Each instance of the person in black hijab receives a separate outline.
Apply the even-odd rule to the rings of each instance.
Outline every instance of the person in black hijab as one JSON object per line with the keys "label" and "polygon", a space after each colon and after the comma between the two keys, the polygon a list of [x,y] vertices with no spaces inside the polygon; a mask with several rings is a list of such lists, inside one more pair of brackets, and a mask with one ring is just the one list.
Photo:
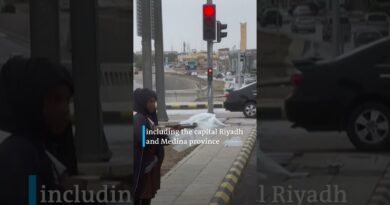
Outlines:
{"label": "person in black hijab", "polygon": [[[62,66],[41,58],[26,59],[21,57],[13,57],[0,69],[0,130],[9,132],[10,136],[3,141],[0,145],[0,204],[24,205],[28,204],[28,175],[35,175],[37,180],[37,191],[43,185],[49,190],[61,190],[61,174],[63,170],[58,170],[59,166],[54,161],[59,161],[66,169],[67,175],[78,175],[78,170],[69,111],[69,103],[74,90],[69,72]],[[36,200],[41,201],[39,193]]]}
{"label": "person in black hijab", "polygon": [[[160,188],[161,176],[160,172],[162,163],[164,159],[164,148],[162,144],[147,144],[142,148],[142,125],[147,129],[155,129],[158,124],[156,109],[156,100],[157,100],[155,92],[146,88],[134,90],[134,111],[137,112],[134,117],[134,157],[133,184],[133,197],[134,205],[149,205],[152,199]],[[168,137],[165,135],[145,135],[147,140],[160,138],[160,140]]]}

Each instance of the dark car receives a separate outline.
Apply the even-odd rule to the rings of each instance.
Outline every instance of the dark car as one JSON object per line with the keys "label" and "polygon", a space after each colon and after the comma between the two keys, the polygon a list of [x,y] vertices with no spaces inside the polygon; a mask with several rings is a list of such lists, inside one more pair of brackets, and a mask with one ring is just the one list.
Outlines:
{"label": "dark car", "polygon": [[256,102],[257,90],[257,82],[253,82],[241,88],[236,90],[230,91],[225,95],[226,99],[224,103],[224,106],[226,110],[233,111],[233,112],[238,111],[242,111],[245,116],[249,118],[255,118],[257,113],[257,106]]}
{"label": "dark car", "polygon": [[260,25],[263,27],[265,27],[269,25],[282,26],[283,22],[283,18],[279,10],[277,9],[265,9],[260,16],[259,22],[260,20]]}
{"label": "dark car", "polygon": [[291,96],[288,97],[285,102],[285,110],[287,119],[293,123],[295,127],[302,127],[310,131],[346,131],[351,141],[358,149],[365,150],[381,150],[390,148],[390,38],[387,37],[367,45],[363,46],[351,53],[342,55],[331,61],[303,61],[295,62],[295,67],[300,71],[292,76],[292,83],[295,88]]}
{"label": "dark car", "polygon": [[383,37],[381,33],[379,31],[373,30],[361,30],[363,31],[359,31],[354,34],[354,43],[355,47],[359,47],[366,44],[376,41]]}

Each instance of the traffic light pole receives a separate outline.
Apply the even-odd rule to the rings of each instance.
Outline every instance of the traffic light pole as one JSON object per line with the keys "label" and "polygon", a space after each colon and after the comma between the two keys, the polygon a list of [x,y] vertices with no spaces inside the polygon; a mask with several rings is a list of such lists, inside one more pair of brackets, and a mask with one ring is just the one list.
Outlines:
{"label": "traffic light pole", "polygon": [[157,98],[158,100],[157,107],[158,117],[160,121],[168,121],[168,116],[166,111],[165,98],[165,79],[163,61],[164,61],[163,36],[162,12],[162,0],[154,0],[155,4],[154,14],[155,20],[154,18],[155,34],[155,63],[156,73],[155,77]]}
{"label": "traffic light pole", "polygon": [[[213,79],[211,76],[211,80],[208,80],[208,113],[213,113]],[[213,41],[209,41],[211,40],[207,41],[207,45],[208,59],[208,68],[214,69],[213,68]]]}
{"label": "traffic light pole", "polygon": [[143,23],[142,30],[142,52],[143,66],[142,70],[143,80],[143,87],[146,88],[153,89],[152,76],[152,54],[151,33],[151,1],[149,0],[143,0],[142,3],[142,25]]}
{"label": "traffic light pole", "polygon": [[334,49],[334,54],[333,52],[334,57],[338,57],[342,52],[343,49],[342,48],[344,41],[344,36],[341,36],[340,14],[340,4],[339,0],[335,0],[331,2],[332,4],[333,19],[332,22],[332,37]]}
{"label": "traffic light pole", "polygon": [[[213,80],[211,77],[211,80],[208,80],[208,113],[213,113]],[[208,68],[214,69],[213,68],[213,54],[212,56],[213,50],[213,42],[212,40],[208,40],[207,43],[208,62]],[[207,0],[208,5],[213,3],[212,0]]]}

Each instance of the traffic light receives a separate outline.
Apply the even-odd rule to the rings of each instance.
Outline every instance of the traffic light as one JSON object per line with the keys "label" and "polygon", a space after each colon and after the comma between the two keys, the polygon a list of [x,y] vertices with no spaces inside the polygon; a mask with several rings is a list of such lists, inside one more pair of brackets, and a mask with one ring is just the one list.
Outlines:
{"label": "traffic light", "polygon": [[227,32],[223,32],[223,30],[227,29],[227,24],[223,24],[219,21],[217,21],[217,41],[218,43],[221,42],[221,39],[227,37]]}
{"label": "traffic light", "polygon": [[216,33],[215,28],[216,30],[216,8],[214,4],[204,4],[203,7],[203,39],[206,41],[212,40],[211,41],[215,40]]}
{"label": "traffic light", "polygon": [[213,69],[212,68],[208,68],[207,75],[208,81],[212,81],[213,79]]}

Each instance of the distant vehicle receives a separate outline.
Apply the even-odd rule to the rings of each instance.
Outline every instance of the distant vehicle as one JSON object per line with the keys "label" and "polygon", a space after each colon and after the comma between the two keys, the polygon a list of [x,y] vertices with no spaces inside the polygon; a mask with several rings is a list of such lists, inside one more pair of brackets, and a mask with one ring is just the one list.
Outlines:
{"label": "distant vehicle", "polygon": [[375,28],[379,31],[380,31],[383,36],[388,36],[389,34],[389,20],[390,22],[389,17],[386,13],[380,12],[373,12],[375,13],[370,13],[366,14],[365,18],[365,22],[367,26],[369,26],[373,28]]}
{"label": "distant vehicle", "polygon": [[225,77],[223,73],[219,73],[216,75],[216,79],[223,79]]}
{"label": "distant vehicle", "polygon": [[379,31],[375,30],[361,30],[356,32],[355,31],[354,38],[354,44],[355,48],[359,47],[366,44],[376,41],[382,38],[383,37],[381,33]]}
{"label": "distant vehicle", "polygon": [[[347,16],[343,16],[341,17],[340,18],[340,22],[341,30],[343,38],[345,41],[349,41],[351,38],[351,24],[348,17]],[[324,41],[328,41],[332,40],[333,30],[333,18],[331,17],[327,17],[324,22],[322,34],[322,37]]]}
{"label": "distant vehicle", "polygon": [[313,15],[313,13],[309,6],[307,5],[300,5],[296,7],[293,11],[293,15],[294,17],[305,16],[309,16]]}
{"label": "distant vehicle", "polygon": [[242,111],[244,115],[248,118],[255,118],[257,115],[257,106],[256,102],[257,92],[257,81],[252,83],[244,86],[236,90],[229,91],[229,92],[225,94],[226,99],[224,102],[224,106],[226,110],[233,111],[233,112],[238,111],[236,112]]}
{"label": "distant vehicle", "polygon": [[185,63],[185,70],[187,75],[194,75],[195,72],[197,76],[197,62],[195,61],[189,61]]}
{"label": "distant vehicle", "polygon": [[280,9],[278,9],[279,12],[282,18],[282,24],[288,24],[292,22],[293,18],[289,13],[288,10]]}
{"label": "distant vehicle", "polygon": [[304,31],[305,32],[315,32],[316,30],[316,23],[314,19],[310,17],[298,17],[292,22],[291,27],[291,31],[295,33]]}
{"label": "distant vehicle", "polygon": [[269,8],[271,9],[265,9],[263,13],[262,11],[262,15],[260,15],[260,25],[263,27],[265,27],[269,25],[282,26],[283,22],[283,18],[281,14],[278,10],[279,9],[273,8]]}
{"label": "distant vehicle", "polygon": [[288,120],[292,122],[294,127],[302,127],[310,131],[346,131],[351,141],[358,149],[376,151],[390,148],[390,52],[390,38],[388,37],[358,48],[351,53],[345,54],[329,61],[320,61],[294,62],[296,68],[300,71],[292,76],[292,83],[295,88],[294,92],[285,102],[285,111]]}
{"label": "distant vehicle", "polygon": [[361,23],[365,21],[365,13],[362,11],[352,11],[350,12],[349,12],[348,16],[349,18],[351,23]]}

